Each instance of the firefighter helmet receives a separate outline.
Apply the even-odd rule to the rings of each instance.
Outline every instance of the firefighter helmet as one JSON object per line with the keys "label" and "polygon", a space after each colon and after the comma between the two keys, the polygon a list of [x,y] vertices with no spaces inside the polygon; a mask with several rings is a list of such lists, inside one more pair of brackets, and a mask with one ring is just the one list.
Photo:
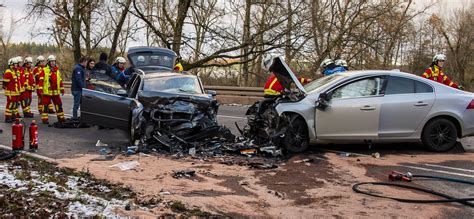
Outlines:
{"label": "firefighter helmet", "polygon": [[442,54],[438,54],[433,57],[433,62],[441,61],[445,61],[446,59],[446,55]]}
{"label": "firefighter helmet", "polygon": [[118,57],[115,59],[115,63],[121,63],[125,64],[126,63],[126,59],[122,57]]}
{"label": "firefighter helmet", "polygon": [[9,60],[11,60],[11,64],[18,64],[19,62],[17,57],[14,57]]}
{"label": "firefighter helmet", "polygon": [[11,66],[9,65],[13,65],[13,61],[11,57],[8,61],[8,65]]}
{"label": "firefighter helmet", "polygon": [[346,61],[342,59],[337,59],[335,62],[335,64],[339,66],[346,67],[347,69],[348,65],[347,61]]}
{"label": "firefighter helmet", "polygon": [[19,63],[23,62],[23,58],[20,56],[16,56],[18,57],[15,57],[18,62]]}
{"label": "firefighter helmet", "polygon": [[25,63],[33,63],[33,61],[32,57],[26,57],[25,59]]}
{"label": "firefighter helmet", "polygon": [[49,61],[56,61],[56,57],[53,55],[49,55],[47,59],[49,63]]}
{"label": "firefighter helmet", "polygon": [[41,55],[36,58],[36,62],[38,62],[45,61],[45,60],[44,56]]}
{"label": "firefighter helmet", "polygon": [[324,60],[323,60],[320,66],[320,67],[324,68],[331,64],[335,63],[334,62],[332,59],[328,58]]}

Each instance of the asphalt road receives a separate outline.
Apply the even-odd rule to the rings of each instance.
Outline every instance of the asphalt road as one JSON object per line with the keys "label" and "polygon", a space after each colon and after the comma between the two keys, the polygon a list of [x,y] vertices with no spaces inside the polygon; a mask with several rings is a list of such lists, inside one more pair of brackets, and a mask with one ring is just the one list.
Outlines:
{"label": "asphalt road", "polygon": [[[54,158],[64,157],[91,152],[97,152],[98,149],[94,146],[98,139],[112,146],[122,147],[128,145],[127,134],[123,131],[115,129],[98,129],[94,127],[78,129],[57,129],[39,123],[40,149],[37,153]],[[418,144],[390,144],[388,145],[375,145],[369,150],[366,145],[318,145],[319,148],[370,154],[375,151],[380,151],[383,153],[406,153],[411,154],[426,153],[426,150]],[[219,123],[229,128],[234,134],[239,135],[236,126],[236,122],[241,128],[246,124],[245,112],[249,106],[233,105],[221,105],[218,115],[218,119]],[[5,105],[6,99],[0,93],[0,129],[4,130],[0,137],[0,144],[11,146],[11,124],[7,124],[3,123]],[[63,107],[65,111],[66,117],[70,117],[72,113],[72,96],[67,94],[62,97]],[[465,149],[474,151],[474,138],[466,138],[461,140]],[[32,107],[36,120],[41,121],[37,111],[37,100],[35,96]],[[55,115],[50,115],[50,123],[56,122],[57,120]],[[25,123],[29,124],[32,119],[25,119]]]}
{"label": "asphalt road", "polygon": [[[112,147],[121,147],[128,146],[128,141],[127,134],[123,131],[115,129],[98,129],[94,127],[78,129],[58,129],[41,124],[39,124],[39,154],[53,158],[61,158],[75,156],[88,153],[98,153],[99,148],[94,145],[98,140]],[[384,175],[391,170],[396,169],[402,171],[408,171],[420,174],[434,174],[447,177],[454,177],[469,180],[474,180],[474,163],[471,161],[453,161],[442,163],[422,163],[416,162],[408,162],[395,167],[379,167],[371,169],[368,174],[372,171]],[[319,145],[311,149],[316,151],[323,150],[331,150],[349,152],[363,154],[370,154],[378,151],[382,156],[389,154],[408,154],[412,155],[431,154],[418,144],[384,144],[382,145],[374,145],[370,148],[366,145]],[[238,135],[235,123],[242,127],[245,125],[246,119],[244,115],[248,106],[230,105],[222,105],[219,110],[218,119],[221,124],[229,127],[234,134]],[[436,188],[444,192],[458,196],[473,195],[474,191],[471,187],[467,186],[443,182],[427,182],[425,185],[430,188]],[[0,145],[11,146],[11,124],[3,123],[5,104],[5,97],[0,93],[0,128],[3,132],[0,136]],[[463,148],[470,153],[474,152],[474,138],[464,138],[461,145],[447,153],[464,154]],[[70,117],[72,113],[72,95],[65,95],[62,98],[66,115]],[[35,118],[38,122],[40,118],[37,111],[37,100],[35,96],[32,108],[35,114]],[[57,121],[55,114],[50,116],[50,123]],[[26,119],[25,121],[28,125],[32,119]],[[467,214],[474,213],[474,212],[468,209]]]}

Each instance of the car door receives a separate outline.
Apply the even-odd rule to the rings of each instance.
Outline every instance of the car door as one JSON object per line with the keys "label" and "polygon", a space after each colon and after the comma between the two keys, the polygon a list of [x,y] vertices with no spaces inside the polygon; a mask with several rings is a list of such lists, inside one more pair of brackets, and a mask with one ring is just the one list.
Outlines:
{"label": "car door", "polygon": [[316,125],[316,134],[318,139],[333,140],[368,140],[377,139],[378,134],[380,107],[383,96],[383,86],[384,76],[372,76],[347,83],[331,89],[330,94],[329,106],[324,110],[316,110],[315,121]]}
{"label": "car door", "polygon": [[385,91],[385,95],[382,102],[380,119],[379,138],[407,137],[413,134],[431,109],[435,101],[435,96],[433,88],[430,85],[420,81],[409,78],[398,76],[390,76],[388,79],[387,87]]}
{"label": "car door", "polygon": [[81,105],[81,121],[89,124],[126,130],[129,128],[129,121],[131,110],[131,105],[133,98],[128,97],[126,91],[122,89],[119,90],[118,94],[110,93],[88,89],[83,89]]}

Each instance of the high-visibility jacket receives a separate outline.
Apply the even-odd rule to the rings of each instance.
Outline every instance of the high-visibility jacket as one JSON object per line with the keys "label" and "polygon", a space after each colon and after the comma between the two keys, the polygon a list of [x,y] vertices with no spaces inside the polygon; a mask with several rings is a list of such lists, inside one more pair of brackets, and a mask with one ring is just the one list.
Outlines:
{"label": "high-visibility jacket", "polygon": [[184,69],[181,63],[178,62],[174,67],[174,70],[177,71],[183,71]]}
{"label": "high-visibility jacket", "polygon": [[426,69],[422,76],[426,78],[449,86],[454,88],[458,88],[458,85],[450,80],[440,68],[436,65],[433,66]]}
{"label": "high-visibility jacket", "polygon": [[36,88],[37,90],[41,90],[42,92],[42,87],[39,86],[40,78],[40,73],[44,72],[43,71],[43,67],[39,66],[36,66],[33,70],[34,79],[35,79]]}
{"label": "high-visibility jacket", "polygon": [[47,66],[43,68],[43,72],[41,73],[40,74],[39,81],[40,79],[39,85],[42,89],[42,94],[51,96],[55,95],[59,95],[64,93],[64,87],[60,72],[57,66],[56,66],[52,68],[48,65]]}
{"label": "high-visibility jacket", "polygon": [[21,66],[19,67],[15,69],[14,68],[17,78],[18,76],[18,81],[20,92],[21,93],[25,91],[24,82],[23,84],[24,80],[24,76],[23,69]]}
{"label": "high-visibility jacket", "polygon": [[16,71],[11,68],[7,69],[6,69],[3,76],[3,87],[5,91],[5,95],[8,96],[19,96],[20,94],[20,85],[19,78],[17,75]]}
{"label": "high-visibility jacket", "polygon": [[24,67],[22,71],[21,72],[21,76],[20,78],[21,84],[24,89],[25,90],[34,91],[35,89],[35,81],[32,69]]}
{"label": "high-visibility jacket", "polygon": [[[283,88],[275,74],[272,74],[266,82],[264,86],[264,94],[267,95],[275,96],[276,95],[280,95]],[[302,78],[298,78],[298,79],[302,84],[306,83],[308,79],[304,78],[300,77]]]}

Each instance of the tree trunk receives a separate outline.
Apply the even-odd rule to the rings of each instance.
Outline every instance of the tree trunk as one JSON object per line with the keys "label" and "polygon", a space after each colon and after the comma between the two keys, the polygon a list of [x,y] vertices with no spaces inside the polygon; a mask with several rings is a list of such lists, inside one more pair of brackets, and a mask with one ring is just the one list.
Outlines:
{"label": "tree trunk", "polygon": [[116,51],[120,35],[121,32],[129,10],[132,0],[127,0],[124,5],[124,8],[119,18],[116,29],[115,30],[113,36],[111,48],[109,54],[109,63],[111,63],[115,56]]}
{"label": "tree trunk", "polygon": [[250,14],[251,10],[252,0],[246,0],[244,21],[243,32],[243,36],[242,43],[245,44],[241,51],[243,55],[242,59],[243,63],[241,71],[242,77],[239,85],[242,86],[246,86],[248,82],[249,76],[249,65],[248,61],[249,59],[248,54],[249,50],[249,46],[248,44],[250,36]]}
{"label": "tree trunk", "polygon": [[[71,33],[73,45],[74,55],[74,59],[76,62],[80,59],[81,55],[81,45],[80,41],[81,37],[80,30],[81,32],[81,22],[80,13],[81,1],[79,0],[74,0],[73,9],[73,13],[70,26],[71,28]],[[65,0],[62,6],[67,8],[67,4]]]}
{"label": "tree trunk", "polygon": [[182,34],[184,23],[185,18],[187,17],[187,13],[190,7],[191,3],[192,0],[179,0],[178,7],[178,11],[175,25],[173,29],[173,37],[172,50],[178,54],[179,56],[180,52],[181,42],[182,38]]}

